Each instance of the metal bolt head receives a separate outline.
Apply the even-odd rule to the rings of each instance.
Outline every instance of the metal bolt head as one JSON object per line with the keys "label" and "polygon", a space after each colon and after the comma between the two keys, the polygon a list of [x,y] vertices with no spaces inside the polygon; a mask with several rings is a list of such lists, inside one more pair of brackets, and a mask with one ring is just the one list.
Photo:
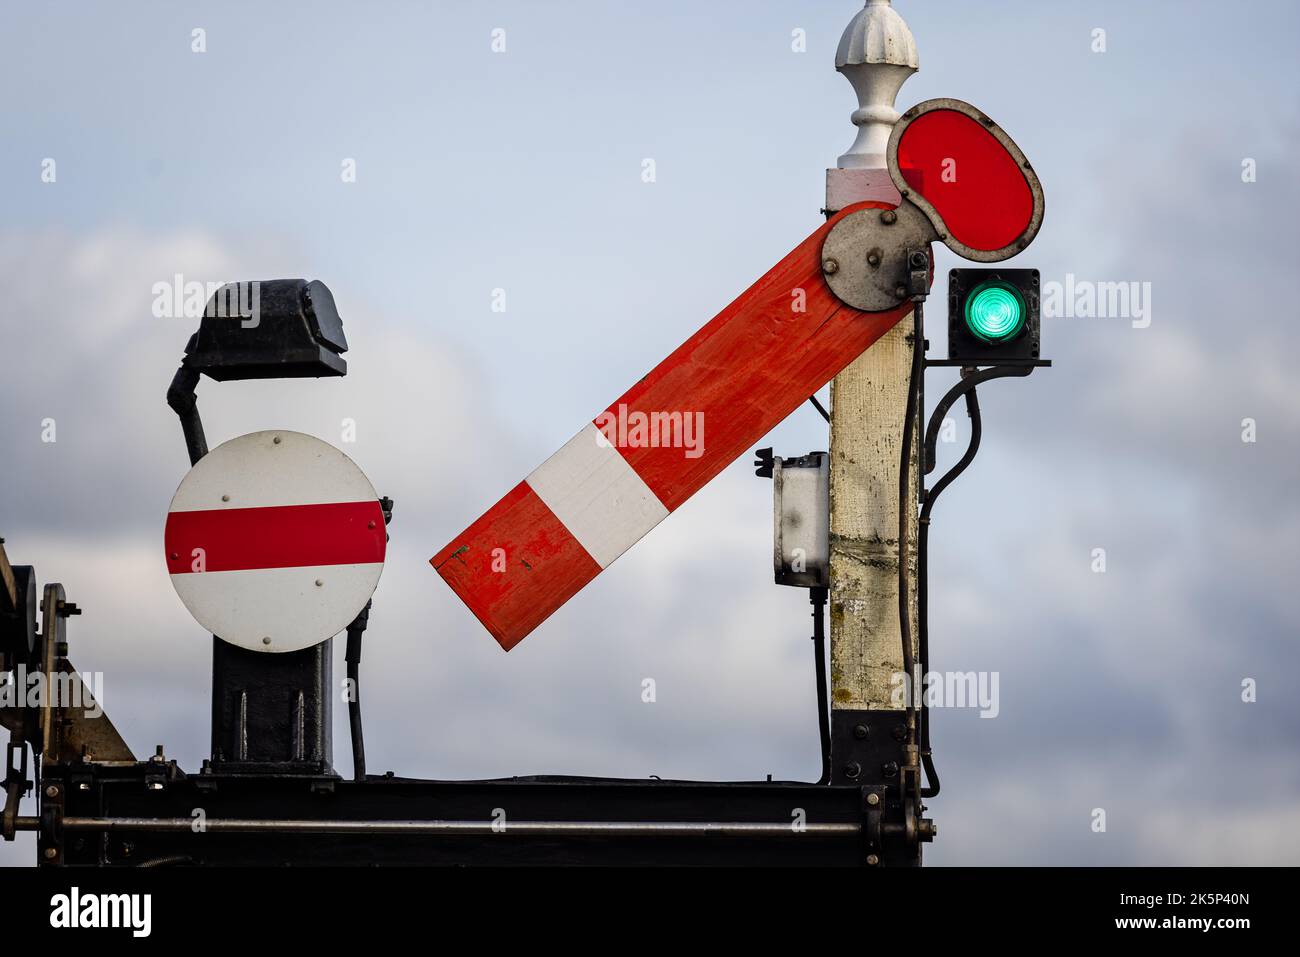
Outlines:
{"label": "metal bolt head", "polygon": [[907,298],[908,289],[904,286],[900,285],[895,288],[895,295],[901,298]]}
{"label": "metal bolt head", "polygon": [[897,762],[886,762],[882,767],[882,775],[885,777],[893,777],[897,775],[899,770]]}
{"label": "metal bolt head", "polygon": [[893,210],[886,210],[881,213],[880,220],[886,225],[892,225],[896,223],[897,219],[897,213]]}
{"label": "metal bolt head", "polygon": [[839,264],[837,260],[833,258],[828,258],[823,263],[823,269],[825,273],[832,275],[838,272],[839,268]]}
{"label": "metal bolt head", "polygon": [[869,730],[866,725],[862,724],[854,725],[853,732],[854,737],[860,740],[868,739],[869,735]]}
{"label": "metal bolt head", "polygon": [[894,740],[901,742],[907,738],[907,731],[906,726],[900,723],[894,726],[892,733]]}
{"label": "metal bolt head", "polygon": [[224,502],[230,502],[230,494],[223,494],[220,499]]}
{"label": "metal bolt head", "polygon": [[319,578],[315,580],[315,585],[318,587],[322,587],[324,583],[323,581],[324,580]]}
{"label": "metal bolt head", "polygon": [[281,442],[281,437],[277,436],[276,435],[273,439],[273,444],[280,444]]}
{"label": "metal bolt head", "polygon": [[868,264],[873,267],[878,267],[882,260],[882,256],[879,250],[874,249],[868,253],[867,260]]}
{"label": "metal bolt head", "polygon": [[874,854],[869,854],[866,859],[867,864],[871,866],[877,866],[879,863],[879,857]]}
{"label": "metal bolt head", "polygon": [[269,636],[265,636],[262,640],[264,645],[270,645],[272,642],[272,638]]}
{"label": "metal bolt head", "polygon": [[58,853],[57,849],[53,847],[48,847],[44,849],[43,856],[48,860],[52,860],[57,857]]}
{"label": "metal bolt head", "polygon": [[59,790],[56,785],[50,785],[45,788],[45,797],[54,798],[58,796]]}
{"label": "metal bolt head", "polygon": [[875,793],[869,793],[866,799],[868,805],[874,807],[880,804],[880,800],[879,795]]}
{"label": "metal bolt head", "polygon": [[856,762],[851,762],[845,766],[844,771],[845,776],[850,779],[855,779],[861,774],[861,766]]}

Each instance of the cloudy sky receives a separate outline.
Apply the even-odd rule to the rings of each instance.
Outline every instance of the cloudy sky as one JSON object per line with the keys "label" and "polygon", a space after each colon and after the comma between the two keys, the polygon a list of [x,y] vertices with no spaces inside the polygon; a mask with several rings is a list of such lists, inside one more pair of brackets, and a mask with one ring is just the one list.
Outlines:
{"label": "cloudy sky", "polygon": [[[363,673],[369,769],[416,776],[469,777],[542,772],[704,778],[816,778],[818,763],[806,595],[770,584],[771,486],[738,461],[507,657],[428,566],[427,558],[817,226],[826,169],[853,139],[851,88],[833,69],[834,47],[858,0],[421,3],[8,4],[0,14],[0,461],[0,529],[12,559],[63,585],[86,613],[69,625],[74,663],[105,674],[108,711],[139,755],[160,743],[188,769],[207,755],[210,641],[172,592],[160,545],[166,507],[189,462],[164,394],[194,322],[153,317],[153,284],[172,279],[320,278],[334,291],[352,348],[345,380],[200,384],[210,443],[262,428],[298,429],[341,445],[396,505],[388,563],[374,602]],[[1000,673],[1000,716],[938,711],[933,732],[944,792],[931,806],[942,833],[927,855],[932,864],[1300,864],[1300,700],[1294,693],[1300,629],[1300,410],[1285,373],[1300,337],[1291,297],[1300,122],[1295,45],[1300,9],[1288,2],[896,2],[918,39],[922,70],[904,86],[899,106],[942,95],[971,100],[1005,125],[1035,164],[1047,191],[1047,223],[1023,264],[1053,281],[1150,283],[1149,320],[1047,317],[1042,339],[1055,368],[981,390],[986,434],[978,462],[935,510],[931,582],[934,667]],[[825,425],[805,407],[761,442],[788,456],[826,447]],[[348,770],[346,722],[336,714],[336,763]],[[0,861],[32,861],[31,841],[0,848]],[[641,702],[643,678],[656,679],[657,702]],[[357,420],[356,442],[341,444],[343,419]],[[491,52],[493,29],[505,29],[506,53]],[[1258,701],[1242,702],[1243,680],[1257,681]],[[1106,833],[1093,832],[1093,808],[1106,809]],[[645,158],[656,160],[657,182],[641,181]],[[939,277],[958,260],[938,249]]]}

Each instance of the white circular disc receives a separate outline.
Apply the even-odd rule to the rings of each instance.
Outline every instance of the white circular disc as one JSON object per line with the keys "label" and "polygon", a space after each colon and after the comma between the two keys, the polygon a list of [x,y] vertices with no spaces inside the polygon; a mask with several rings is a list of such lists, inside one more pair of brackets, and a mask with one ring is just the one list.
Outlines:
{"label": "white circular disc", "polygon": [[362,471],[342,452],[318,438],[291,431],[273,430],[239,436],[210,451],[185,475],[170,505],[164,537],[165,556],[173,587],[193,617],[217,637],[242,647],[263,652],[289,652],[309,647],[341,633],[364,607],[378,585],[386,550],[385,522],[375,490]]}

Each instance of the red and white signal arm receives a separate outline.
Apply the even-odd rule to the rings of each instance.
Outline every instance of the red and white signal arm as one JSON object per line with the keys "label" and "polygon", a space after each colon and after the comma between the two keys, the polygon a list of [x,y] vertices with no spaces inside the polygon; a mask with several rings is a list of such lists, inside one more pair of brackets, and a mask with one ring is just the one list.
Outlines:
{"label": "red and white signal arm", "polygon": [[[839,224],[865,209],[892,208],[893,204],[865,201],[841,210],[638,382],[429,560],[435,569],[506,651],[513,647],[661,521],[913,310],[910,300],[878,312],[860,311],[835,294],[827,282],[822,247]],[[1001,129],[974,107],[956,100],[933,100],[910,109],[896,126],[888,150],[891,178],[932,223],[936,237],[966,259],[997,262],[1026,248],[1041,226],[1044,205],[1041,185],[1023,154]],[[696,421],[698,444],[685,455],[677,442],[656,441],[655,421],[684,426]],[[638,440],[637,428],[648,423],[650,441]]]}
{"label": "red and white signal arm", "polygon": [[386,551],[385,521],[375,490],[362,471],[344,453],[318,438],[292,431],[274,430],[241,435],[208,452],[184,477],[170,505],[164,536],[167,568],[178,596],[201,626],[226,641],[258,652],[289,652],[309,647],[342,632],[365,606],[379,582]]}
{"label": "red and white signal arm", "polygon": [[904,113],[892,131],[887,151],[890,175],[901,195],[916,205],[932,223],[941,241],[963,258],[978,262],[1000,262],[1026,249],[1041,228],[1046,202],[1040,180],[1022,151],[1002,128],[976,107],[957,99],[943,98],[922,102]]}
{"label": "red and white signal arm", "polygon": [[866,208],[889,208],[889,204],[865,201],[836,213],[749,288],[636,383],[431,559],[434,568],[504,649],[511,649],[627,550],[912,311],[910,301],[881,312],[861,312],[838,298],[826,283],[821,254],[827,236],[842,220]]}

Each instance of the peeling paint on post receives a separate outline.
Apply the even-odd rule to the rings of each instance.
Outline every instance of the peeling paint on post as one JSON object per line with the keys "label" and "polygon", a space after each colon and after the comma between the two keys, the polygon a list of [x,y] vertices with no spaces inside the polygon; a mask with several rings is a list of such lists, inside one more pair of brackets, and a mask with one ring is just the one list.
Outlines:
{"label": "peeling paint on post", "polygon": [[[893,676],[904,671],[898,609],[898,470],[912,346],[912,324],[905,319],[835,379],[832,386],[831,430],[831,698],[833,707],[860,709],[895,708]],[[916,522],[909,522],[909,573],[912,634],[916,636]],[[919,443],[913,442],[910,501],[915,501]]]}
{"label": "peeling paint on post", "polygon": [[[907,317],[834,379],[831,392],[830,534],[832,591],[830,608],[831,702],[833,709],[896,709],[894,675],[904,672],[898,609],[898,471],[912,354],[913,324]],[[835,66],[852,83],[860,103],[852,118],[860,133],[851,148],[827,174],[827,208],[831,213],[855,201],[874,200],[896,204],[901,201],[885,166],[885,143],[899,115],[893,104],[901,85],[919,66],[915,43],[907,26],[887,0],[870,0],[842,35]],[[916,511],[908,525],[912,632],[916,641]],[[911,503],[917,500],[919,429],[911,458]]]}

